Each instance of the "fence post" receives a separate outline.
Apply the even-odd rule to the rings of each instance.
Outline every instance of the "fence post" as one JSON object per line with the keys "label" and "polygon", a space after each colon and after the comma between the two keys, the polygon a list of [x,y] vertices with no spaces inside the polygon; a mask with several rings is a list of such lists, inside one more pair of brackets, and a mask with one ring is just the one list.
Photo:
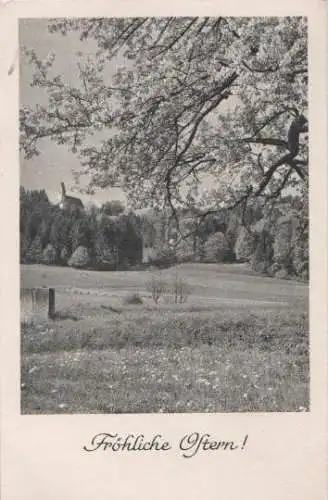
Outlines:
{"label": "fence post", "polygon": [[53,288],[49,288],[49,295],[48,312],[48,316],[49,318],[53,318],[55,315],[55,289]]}

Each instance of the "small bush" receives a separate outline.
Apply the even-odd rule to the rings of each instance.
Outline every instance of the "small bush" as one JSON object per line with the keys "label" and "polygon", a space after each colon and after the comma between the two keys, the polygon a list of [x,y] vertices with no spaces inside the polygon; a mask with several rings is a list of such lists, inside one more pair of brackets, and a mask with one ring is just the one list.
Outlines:
{"label": "small bush", "polygon": [[176,264],[177,260],[176,254],[174,250],[170,248],[166,247],[164,247],[156,252],[154,256],[152,256],[149,260],[149,264],[155,267],[165,269],[163,268],[168,268]]}
{"label": "small bush", "polygon": [[281,267],[278,263],[273,263],[267,270],[267,274],[271,277],[275,276],[278,271],[280,271]]}
{"label": "small bush", "polygon": [[53,245],[49,243],[45,249],[44,250],[42,256],[42,263],[46,264],[47,265],[55,264],[57,259],[57,254],[56,250]]}
{"label": "small bush", "polygon": [[166,292],[167,288],[165,282],[161,279],[157,277],[153,276],[150,280],[146,282],[145,287],[146,285],[146,289],[151,295],[153,300],[157,305],[162,295]]}
{"label": "small bush", "polygon": [[128,295],[124,297],[123,302],[124,304],[129,305],[138,305],[143,304],[143,301],[141,297],[138,293],[131,293],[133,294],[128,294]]}
{"label": "small bush", "polygon": [[78,321],[80,318],[75,314],[68,311],[63,310],[61,311],[56,311],[52,319],[55,320],[65,320],[69,319],[71,320]]}
{"label": "small bush", "polygon": [[266,273],[269,274],[268,270],[270,269],[270,262],[264,261],[256,261],[256,259],[251,259],[251,266],[253,270],[259,273],[264,274]]}
{"label": "small bush", "polygon": [[89,256],[87,248],[83,246],[79,246],[75,251],[69,260],[68,263],[69,266],[75,268],[86,268],[89,262]]}
{"label": "small bush", "polygon": [[183,303],[187,302],[188,296],[189,296],[191,291],[190,287],[186,281],[181,278],[177,276],[176,277],[173,284],[173,288],[174,302],[177,303]]}
{"label": "small bush", "polygon": [[287,279],[289,275],[289,273],[287,269],[283,268],[280,269],[280,270],[275,273],[275,277],[279,279]]}
{"label": "small bush", "polygon": [[43,253],[43,249],[41,239],[39,236],[36,236],[26,253],[26,261],[30,263],[40,263],[42,260]]}

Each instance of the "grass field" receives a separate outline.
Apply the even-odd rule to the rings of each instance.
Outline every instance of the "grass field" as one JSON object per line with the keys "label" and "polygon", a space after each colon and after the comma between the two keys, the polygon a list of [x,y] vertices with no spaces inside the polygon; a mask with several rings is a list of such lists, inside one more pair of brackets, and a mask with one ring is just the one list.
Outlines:
{"label": "grass field", "polygon": [[[309,404],[308,319],[308,285],[296,282],[255,276],[242,265],[187,264],[158,273],[169,285],[177,275],[188,282],[191,294],[185,304],[174,304],[168,298],[155,306],[144,284],[154,274],[149,271],[98,272],[39,266],[22,266],[21,287],[55,286],[57,317],[53,320],[22,321],[21,352],[21,413],[123,413],[190,412],[307,411]],[[139,293],[143,304],[128,304],[124,299],[131,293]]]}

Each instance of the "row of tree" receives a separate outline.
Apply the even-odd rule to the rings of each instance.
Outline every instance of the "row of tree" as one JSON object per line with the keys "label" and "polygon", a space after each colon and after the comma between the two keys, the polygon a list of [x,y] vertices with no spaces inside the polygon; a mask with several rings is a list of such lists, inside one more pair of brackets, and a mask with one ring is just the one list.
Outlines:
{"label": "row of tree", "polygon": [[162,244],[156,255],[158,260],[167,260],[199,262],[241,262],[248,263],[253,270],[262,274],[283,278],[292,277],[308,281],[309,275],[309,251],[308,247],[309,239],[308,210],[307,196],[289,196],[281,200],[270,217],[266,217],[260,207],[249,207],[246,214],[241,215],[239,207],[234,210],[223,210],[205,218],[202,224],[197,225],[197,220],[179,215],[180,226],[188,237],[178,240],[176,245]]}
{"label": "row of tree", "polygon": [[25,263],[40,263],[58,265],[69,265],[77,267],[86,267],[115,269],[121,267],[135,265],[141,261],[142,253],[142,244],[138,224],[141,225],[138,217],[131,213],[127,215],[111,215],[118,212],[115,202],[111,211],[108,203],[98,210],[94,206],[87,211],[75,212],[63,211],[57,206],[50,203],[45,191],[28,191],[21,187],[20,196],[20,241],[21,261]]}
{"label": "row of tree", "polygon": [[[301,198],[286,198],[272,224],[272,218],[266,219],[259,208],[249,210],[244,218],[248,224],[241,224],[239,211],[225,211],[207,216],[201,224],[196,224],[196,220],[185,211],[179,218],[184,231],[190,235],[183,239],[179,238],[178,228],[175,220],[160,212],[149,211],[143,214],[125,213],[117,202],[109,202],[98,208],[94,206],[85,211],[72,213],[65,211],[50,203],[45,191],[30,191],[20,188],[20,237],[21,263],[41,263],[55,265],[67,265],[80,268],[109,269],[132,268],[141,264],[168,266],[178,262],[249,262],[253,269],[259,272],[282,277],[293,276],[308,279],[308,225],[307,210]],[[287,214],[284,204],[288,204],[289,210]]]}

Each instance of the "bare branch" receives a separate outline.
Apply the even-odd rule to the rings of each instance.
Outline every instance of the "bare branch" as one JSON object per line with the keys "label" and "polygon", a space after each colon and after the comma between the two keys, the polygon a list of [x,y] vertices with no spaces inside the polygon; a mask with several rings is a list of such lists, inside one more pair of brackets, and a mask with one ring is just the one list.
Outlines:
{"label": "bare branch", "polygon": [[240,140],[241,142],[248,143],[256,144],[269,145],[285,147],[287,150],[288,146],[287,141],[281,140],[282,139],[270,138],[254,138],[250,137],[252,138],[244,138]]}
{"label": "bare branch", "polygon": [[243,59],[242,63],[245,68],[254,73],[274,73],[278,71],[279,69],[279,65],[277,64],[274,66],[266,68],[256,68],[252,67],[244,60]]}
{"label": "bare branch", "polygon": [[186,28],[182,30],[176,38],[174,38],[172,42],[168,45],[163,48],[156,56],[157,57],[168,51],[173,48],[173,47],[187,32],[198,20],[198,18],[196,17],[190,22]]}

